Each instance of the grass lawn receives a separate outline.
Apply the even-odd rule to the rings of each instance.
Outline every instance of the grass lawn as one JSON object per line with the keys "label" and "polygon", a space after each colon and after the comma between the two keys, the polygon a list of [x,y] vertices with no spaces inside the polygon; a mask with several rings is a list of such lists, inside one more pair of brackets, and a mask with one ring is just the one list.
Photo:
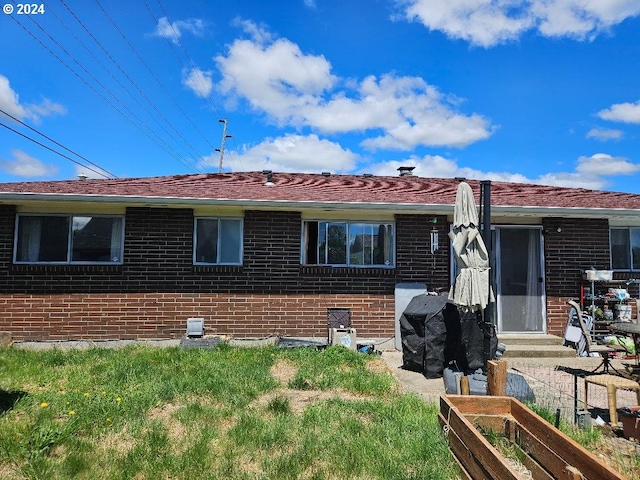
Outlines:
{"label": "grass lawn", "polygon": [[317,351],[310,349],[244,348],[221,345],[213,350],[141,347],[117,349],[63,350],[30,351],[13,348],[0,350],[0,478],[9,479],[280,479],[459,479],[459,473],[437,421],[437,404],[425,404],[418,396],[399,393],[397,383],[379,358],[351,352],[339,346]]}

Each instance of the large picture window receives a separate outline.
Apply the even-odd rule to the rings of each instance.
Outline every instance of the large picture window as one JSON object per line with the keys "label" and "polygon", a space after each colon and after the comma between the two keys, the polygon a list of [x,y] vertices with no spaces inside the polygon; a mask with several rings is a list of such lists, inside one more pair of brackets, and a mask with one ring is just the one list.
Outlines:
{"label": "large picture window", "polygon": [[640,270],[640,228],[610,228],[610,235],[611,268],[615,270]]}
{"label": "large picture window", "polygon": [[195,218],[194,259],[194,264],[221,264],[240,265],[242,261],[242,220],[235,218]]}
{"label": "large picture window", "polygon": [[332,221],[306,221],[304,225],[302,258],[303,264],[314,265],[362,266],[392,267],[395,263],[394,225],[389,223]]}
{"label": "large picture window", "polygon": [[103,263],[118,264],[122,263],[123,253],[123,217],[117,216],[58,215],[19,215],[17,221],[14,262],[19,263],[79,263],[84,264]]}

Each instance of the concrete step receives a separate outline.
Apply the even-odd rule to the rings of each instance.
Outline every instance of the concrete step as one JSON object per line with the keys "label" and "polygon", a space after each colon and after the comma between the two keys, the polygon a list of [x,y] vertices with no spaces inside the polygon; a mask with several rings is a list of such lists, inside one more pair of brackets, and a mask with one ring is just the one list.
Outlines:
{"label": "concrete step", "polygon": [[562,345],[563,341],[563,338],[554,335],[542,334],[499,334],[498,337],[499,342],[506,344],[507,346],[522,345]]}
{"label": "concrete step", "polygon": [[559,345],[539,345],[507,344],[507,348],[503,356],[505,359],[516,358],[555,358],[576,357],[576,351],[572,348]]}

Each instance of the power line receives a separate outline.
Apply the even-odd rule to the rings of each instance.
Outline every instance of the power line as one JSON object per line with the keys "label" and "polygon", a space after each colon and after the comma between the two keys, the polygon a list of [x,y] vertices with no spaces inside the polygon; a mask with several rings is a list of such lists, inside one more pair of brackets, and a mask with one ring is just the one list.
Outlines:
{"label": "power line", "polygon": [[[189,55],[176,30],[173,23],[169,22],[169,18],[160,0],[156,0],[164,16],[166,17],[178,43],[191,65],[192,69],[196,69],[197,67],[195,63]],[[214,102],[208,97],[203,97],[207,106],[213,115],[217,114],[219,119],[223,117]],[[146,1],[144,0],[147,9],[156,23],[157,25],[158,21],[151,11]],[[206,86],[202,82],[201,77],[197,77],[201,87],[206,89]],[[183,66],[186,70],[187,68],[177,54],[176,56]],[[173,47],[165,35],[165,41],[167,41],[173,50]],[[212,109],[208,102],[210,101],[214,108]],[[215,109],[215,112],[212,110]]]}
{"label": "power line", "polygon": [[[169,17],[163,5],[160,0],[156,0],[163,14],[173,31],[174,37],[191,65],[192,71],[198,68],[181,41],[180,37],[173,24],[169,21]],[[220,120],[223,116],[218,109],[215,103],[209,96],[206,97],[202,96],[205,104],[209,110],[213,115],[217,115]],[[175,50],[173,45],[165,35],[163,37],[178,60],[181,64],[184,70],[188,71],[187,67]],[[150,15],[153,19],[156,25],[160,22],[153,13],[146,0],[143,1]],[[200,87],[205,91],[207,87],[203,84],[201,76],[196,75],[196,77]],[[223,139],[226,132],[226,127],[223,135]],[[210,102],[213,106],[213,109],[210,104]]]}
{"label": "power line", "polygon": [[[110,106],[134,126],[166,152],[188,168],[193,169],[191,165],[187,163],[177,155],[171,152],[145,131],[138,124],[134,122],[116,106],[84,79],[70,66],[46,45],[15,18],[15,16],[10,16],[15,22],[33,38],[44,48],[67,68],[80,80]],[[119,103],[127,110],[131,113],[134,118],[143,125],[161,141],[170,146],[164,141],[133,113],[105,87],[90,74],[89,74]],[[78,62],[45,31],[45,34],[65,52],[68,56],[82,67],[86,71]],[[44,31],[37,23],[36,24],[39,28]],[[36,22],[29,17],[34,23]]]}
{"label": "power line", "polygon": [[108,176],[101,172],[93,169],[67,156],[62,153],[57,151],[50,147],[18,131],[1,122],[0,121],[0,126],[5,128],[44,148],[70,161],[82,167],[106,178],[110,178]]}
{"label": "power line", "polygon": [[117,178],[117,176],[102,167],[58,142],[45,134],[32,127],[5,111],[0,108],[0,113],[5,115],[34,132],[52,142],[58,146],[73,154],[82,159],[88,163],[96,167],[105,172],[113,178]]}
{"label": "power line", "polygon": [[[64,0],[60,0],[62,4],[94,42],[117,68],[122,74],[155,111],[172,129],[195,154],[197,156],[201,156],[191,144],[173,125],[148,97],[144,92],[131,78],[127,73],[97,39],[78,17],[68,6]],[[178,144],[177,140],[140,102],[93,53],[69,28],[52,10],[52,12],[58,20],[85,49],[119,85],[122,89],[126,91],[129,95],[156,123],[161,128]],[[199,160],[191,155],[194,160],[197,168]]]}
{"label": "power line", "polygon": [[210,147],[211,149],[215,148],[208,139],[193,122],[180,106],[176,100],[157,77],[152,70],[133,46],[108,13],[100,3],[99,0],[94,0],[107,18],[126,43],[142,64],[163,90],[167,96],[171,99],[174,104],[187,120],[201,136]]}

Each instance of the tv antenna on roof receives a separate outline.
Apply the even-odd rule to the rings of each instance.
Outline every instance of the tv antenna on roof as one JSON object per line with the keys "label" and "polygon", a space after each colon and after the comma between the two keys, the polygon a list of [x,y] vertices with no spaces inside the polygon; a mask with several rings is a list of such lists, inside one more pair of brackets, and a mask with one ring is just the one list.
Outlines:
{"label": "tv antenna on roof", "polygon": [[226,134],[228,120],[229,119],[225,118],[218,121],[223,124],[223,128],[221,144],[221,149],[214,149],[219,152],[220,152],[219,163],[218,173],[222,173],[223,158],[224,154],[225,146],[227,138],[232,138],[232,136]]}

